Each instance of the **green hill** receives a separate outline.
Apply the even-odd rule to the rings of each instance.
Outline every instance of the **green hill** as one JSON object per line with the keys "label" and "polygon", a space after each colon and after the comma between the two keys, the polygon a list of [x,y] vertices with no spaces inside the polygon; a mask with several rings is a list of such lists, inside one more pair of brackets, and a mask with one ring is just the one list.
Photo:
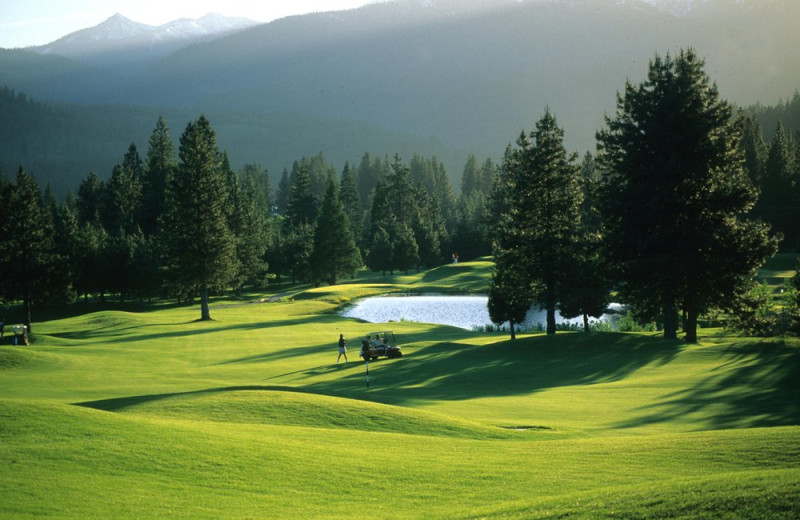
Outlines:
{"label": "green hill", "polygon": [[373,276],[350,284],[287,294],[263,294],[264,304],[219,301],[212,309],[213,322],[197,322],[194,308],[172,307],[143,312],[108,311],[38,323],[36,342],[27,348],[0,347],[0,518],[633,518],[798,518],[800,506],[800,340],[750,340],[707,329],[699,346],[670,342],[650,334],[571,333],[523,335],[513,343],[505,337],[427,324],[402,322],[390,324],[405,348],[403,359],[370,362],[370,388],[366,388],[364,362],[335,364],[337,329],[353,339],[374,329],[376,325],[338,317],[336,310],[355,297],[393,289],[444,287],[481,275],[485,267],[479,261],[389,280]]}

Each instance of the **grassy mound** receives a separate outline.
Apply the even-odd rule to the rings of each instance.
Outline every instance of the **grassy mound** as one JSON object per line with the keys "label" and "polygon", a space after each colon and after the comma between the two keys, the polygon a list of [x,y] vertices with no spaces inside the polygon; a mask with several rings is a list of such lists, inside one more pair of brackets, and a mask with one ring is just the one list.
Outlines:
{"label": "grassy mound", "polygon": [[484,440],[357,431],[346,428],[327,429],[167,419],[154,416],[112,413],[55,403],[0,399],[0,462],[4,467],[0,480],[7,498],[0,505],[0,518],[102,518],[239,518],[243,517],[334,518],[377,516],[388,518],[470,517],[634,517],[655,514],[657,518],[725,515],[743,506],[739,517],[791,518],[799,512],[797,502],[790,500],[799,483],[800,428],[795,427],[570,440]]}
{"label": "grassy mound", "polygon": [[702,343],[689,346],[648,334],[523,334],[513,343],[504,335],[407,322],[387,324],[403,344],[404,358],[370,362],[370,388],[366,388],[364,362],[336,363],[338,333],[354,339],[383,326],[338,317],[341,304],[365,295],[388,291],[446,292],[449,288],[481,286],[488,275],[488,261],[450,265],[428,272],[381,277],[373,274],[340,286],[295,289],[250,298],[260,304],[217,300],[210,322],[198,322],[196,307],[165,306],[144,312],[104,311],[36,324],[37,343],[25,348],[0,348],[0,518],[476,518],[798,518],[800,478],[800,339],[744,339],[713,330],[701,331]]}
{"label": "grassy mound", "polygon": [[166,418],[246,424],[281,425],[377,432],[387,432],[420,435],[471,438],[510,439],[519,437],[506,431],[439,414],[362,401],[303,393],[280,387],[231,387],[176,394],[140,396],[80,403],[83,406],[103,410]]}

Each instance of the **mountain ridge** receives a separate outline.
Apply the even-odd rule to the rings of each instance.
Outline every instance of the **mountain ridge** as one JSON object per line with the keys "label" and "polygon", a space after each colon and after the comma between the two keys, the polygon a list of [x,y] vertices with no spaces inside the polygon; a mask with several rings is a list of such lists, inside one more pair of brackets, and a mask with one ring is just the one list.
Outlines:
{"label": "mountain ridge", "polygon": [[134,64],[144,67],[184,47],[206,41],[210,41],[258,25],[255,21],[239,17],[227,17],[213,13],[195,19],[181,18],[157,26],[136,22],[119,13],[116,13],[99,24],[71,33],[45,45],[28,47],[24,50],[46,55],[59,55],[96,68],[109,68],[117,72]]}
{"label": "mountain ridge", "polygon": [[[706,71],[718,84],[722,97],[739,105],[772,104],[788,96],[800,86],[800,70],[793,65],[800,50],[800,39],[793,36],[800,17],[800,3],[775,0],[697,0],[685,14],[673,14],[668,7],[679,3],[655,4],[650,0],[459,0],[393,0],[350,10],[289,17],[241,30],[218,39],[193,43],[134,67],[121,66],[118,55],[104,69],[78,61],[20,51],[0,51],[0,82],[39,100],[96,105],[128,105],[152,112],[151,126],[164,107],[186,114],[208,114],[235,165],[259,162],[275,174],[304,154],[311,157],[321,151],[339,166],[359,159],[363,151],[378,155],[409,151],[408,143],[440,143],[418,152],[440,154],[453,178],[459,176],[468,152],[499,160],[504,148],[549,108],[565,131],[566,147],[581,151],[594,150],[594,134],[603,124],[603,114],[614,112],[616,96],[628,79],[636,83],[644,79],[652,56],[691,47],[706,60]],[[363,144],[365,134],[384,137]]]}

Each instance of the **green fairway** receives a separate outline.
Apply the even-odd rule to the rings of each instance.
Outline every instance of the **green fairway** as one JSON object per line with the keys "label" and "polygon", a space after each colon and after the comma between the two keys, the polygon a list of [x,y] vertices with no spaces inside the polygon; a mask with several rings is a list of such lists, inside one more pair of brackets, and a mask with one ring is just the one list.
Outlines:
{"label": "green fairway", "polygon": [[[253,295],[258,304],[221,299],[211,306],[212,322],[197,322],[197,307],[165,307],[145,312],[104,311],[35,324],[36,340],[29,348],[0,346],[0,518],[664,518],[800,518],[800,342],[796,339],[749,339],[705,329],[697,346],[667,341],[654,334],[590,333],[524,334],[512,343],[505,334],[480,333],[436,325],[405,322],[377,325],[338,317],[339,306],[360,297],[388,292],[481,292],[492,265],[483,261],[446,266],[420,274],[364,275],[351,284]],[[380,328],[393,329],[403,347],[404,358],[370,362],[368,389],[364,362],[357,359],[358,337]],[[336,364],[338,332],[350,337],[350,363]]]}

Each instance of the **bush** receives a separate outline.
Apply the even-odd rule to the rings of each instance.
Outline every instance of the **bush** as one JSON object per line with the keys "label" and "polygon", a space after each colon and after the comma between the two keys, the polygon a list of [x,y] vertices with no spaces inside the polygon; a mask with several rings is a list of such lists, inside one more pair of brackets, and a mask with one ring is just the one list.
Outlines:
{"label": "bush", "polygon": [[796,333],[800,332],[800,316],[798,316],[797,293],[789,281],[777,298],[773,298],[769,286],[765,284],[754,284],[748,292],[740,298],[737,308],[733,311],[729,325],[731,329],[749,336],[766,337],[777,335],[784,335],[791,332]]}

